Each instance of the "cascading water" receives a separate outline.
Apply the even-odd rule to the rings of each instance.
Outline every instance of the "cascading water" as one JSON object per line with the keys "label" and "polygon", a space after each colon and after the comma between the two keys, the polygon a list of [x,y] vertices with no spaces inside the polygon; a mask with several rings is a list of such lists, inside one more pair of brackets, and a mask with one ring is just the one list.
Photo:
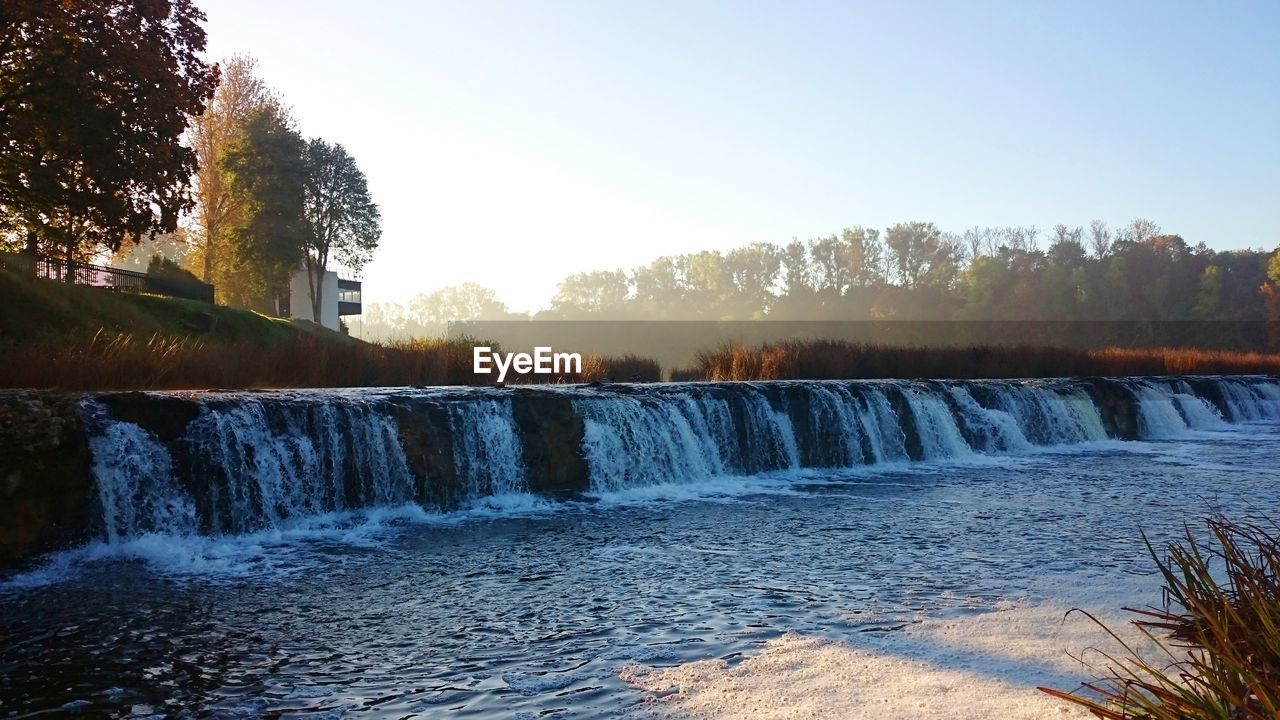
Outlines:
{"label": "cascading water", "polygon": [[580,399],[574,405],[584,419],[583,449],[591,474],[591,488],[597,491],[609,491],[657,484],[678,477],[695,481],[723,474],[726,466],[716,439],[726,437],[727,411],[712,400],[706,405],[686,397],[659,403],[650,398],[625,397],[608,400]]}
{"label": "cascading water", "polygon": [[1246,383],[1236,380],[1222,380],[1219,385],[1230,415],[1230,419],[1234,422],[1257,421],[1275,419],[1280,412],[1280,386],[1275,383]]}
{"label": "cascading water", "polygon": [[906,439],[904,428],[885,395],[879,387],[872,386],[864,389],[861,395],[862,411],[858,413],[859,420],[867,435],[871,452],[868,458],[876,463],[907,460],[908,456],[905,443]]}
{"label": "cascading water", "polygon": [[1144,383],[1135,390],[1140,410],[1139,419],[1141,436],[1150,439],[1164,439],[1177,437],[1188,431],[1188,425],[1177,405],[1175,395],[1166,388],[1148,383]]}
{"label": "cascading water", "polygon": [[90,441],[94,475],[96,479],[104,532],[108,541],[112,543],[147,533],[160,532],[188,534],[197,529],[195,504],[177,486],[172,477],[172,460],[167,449],[140,427],[132,423],[121,422],[108,425]]}
{"label": "cascading water", "polygon": [[925,388],[903,387],[902,392],[911,410],[920,442],[922,458],[926,460],[939,460],[962,457],[973,453],[973,449],[965,440],[950,409],[942,396]]}
{"label": "cascading water", "polygon": [[1036,384],[983,383],[983,388],[991,398],[993,406],[1008,412],[1028,442],[1033,445],[1062,445],[1101,440],[1108,436],[1097,408],[1082,388],[1070,386],[1048,387]]}
{"label": "cascading water", "polygon": [[465,496],[472,501],[488,496],[503,495],[527,491],[520,438],[515,423],[510,399],[483,399],[451,407],[450,421],[458,470],[465,484]]}
{"label": "cascading water", "polygon": [[369,506],[402,504],[414,499],[414,480],[407,467],[394,420],[365,405],[347,402],[267,403],[254,397],[208,405],[185,433],[193,471],[201,476],[196,504],[203,505],[205,525],[214,532],[242,532],[281,525],[294,518]]}
{"label": "cascading water", "polygon": [[992,453],[1027,450],[1032,446],[1023,433],[1014,415],[1003,409],[982,407],[965,387],[956,386],[949,388],[958,411],[957,415],[966,428],[966,436],[973,438],[981,451]]}
{"label": "cascading water", "polygon": [[459,390],[209,394],[186,400],[198,406],[188,423],[166,434],[113,416],[106,403],[91,399],[84,404],[104,538],[113,543],[147,533],[234,534],[284,526],[307,516],[413,502],[446,511],[494,496],[534,492],[606,493],[663,484],[694,484],[716,479],[805,468],[846,468],[916,460],[937,461],[1118,438],[1167,439],[1193,431],[1222,430],[1232,422],[1280,421],[1280,384],[1269,378],[1134,378],[1082,380],[933,382],[841,381],[548,388],[517,391]]}

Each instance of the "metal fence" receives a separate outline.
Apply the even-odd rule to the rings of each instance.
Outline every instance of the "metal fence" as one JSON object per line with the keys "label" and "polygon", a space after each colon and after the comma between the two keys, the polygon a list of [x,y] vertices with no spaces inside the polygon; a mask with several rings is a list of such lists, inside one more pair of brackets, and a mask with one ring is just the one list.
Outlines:
{"label": "metal fence", "polygon": [[[170,277],[91,264],[42,257],[36,258],[34,272],[36,277],[57,281],[118,290],[149,293],[214,303],[214,286],[189,278],[177,276]],[[31,261],[27,256],[0,253],[0,266],[27,272],[31,272]]]}

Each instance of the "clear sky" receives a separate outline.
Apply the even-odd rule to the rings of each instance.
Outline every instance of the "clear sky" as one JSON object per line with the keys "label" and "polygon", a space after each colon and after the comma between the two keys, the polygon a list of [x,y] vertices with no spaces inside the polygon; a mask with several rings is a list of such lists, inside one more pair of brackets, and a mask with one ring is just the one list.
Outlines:
{"label": "clear sky", "polygon": [[972,225],[1083,225],[1095,217],[1117,225],[1141,215],[1190,240],[1221,248],[1280,245],[1280,2],[928,1],[839,2],[458,0],[454,1],[197,0],[207,14],[211,58],[244,52],[258,57],[263,76],[287,98],[304,134],[344,143],[364,169],[384,218],[383,247],[365,273],[365,302],[402,301],[416,293],[472,280],[492,287],[516,310],[539,309],[569,271],[633,267],[661,255],[817,236],[856,224],[879,227],[906,220],[928,220],[955,232]]}

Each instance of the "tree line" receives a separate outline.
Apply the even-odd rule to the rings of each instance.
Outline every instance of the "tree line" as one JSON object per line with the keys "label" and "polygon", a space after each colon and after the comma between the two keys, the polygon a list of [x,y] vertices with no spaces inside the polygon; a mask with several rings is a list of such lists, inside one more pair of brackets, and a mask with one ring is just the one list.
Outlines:
{"label": "tree line", "polygon": [[369,194],[366,178],[344,147],[320,138],[304,139],[282,98],[259,77],[252,57],[235,56],[218,66],[200,58],[206,47],[205,16],[190,0],[138,3],[121,0],[13,0],[0,5],[0,249],[58,258],[70,264],[108,255],[138,263],[138,246],[180,262],[194,276],[215,285],[219,303],[275,312],[294,272],[307,268],[314,316],[319,317],[318,281],[332,262],[358,272],[370,258],[381,236],[379,211]]}
{"label": "tree line", "polygon": [[[1115,229],[1098,220],[1082,226],[1057,225],[1047,231],[1036,227],[973,227],[957,233],[945,232],[931,222],[904,222],[882,230],[857,225],[826,236],[779,245],[759,242],[725,252],[709,251],[661,257],[642,267],[575,273],[561,280],[548,308],[532,317],[539,319],[729,320],[994,320],[1070,321],[1129,320],[1174,321],[1191,320],[1280,321],[1280,253],[1257,250],[1216,251],[1164,231],[1150,220],[1138,219]],[[417,326],[449,319],[512,319],[493,291],[479,286],[465,286],[419,296],[406,306],[368,307],[363,332],[370,337],[405,337]]]}

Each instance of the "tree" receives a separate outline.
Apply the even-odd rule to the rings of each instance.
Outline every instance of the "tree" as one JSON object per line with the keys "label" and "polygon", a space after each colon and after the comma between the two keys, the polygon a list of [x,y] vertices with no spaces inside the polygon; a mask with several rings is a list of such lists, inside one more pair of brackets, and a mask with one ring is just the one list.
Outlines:
{"label": "tree", "polygon": [[961,234],[960,238],[971,260],[975,260],[981,256],[993,254],[994,250],[992,244],[995,234],[992,228],[974,226],[967,229]]}
{"label": "tree", "polygon": [[180,142],[190,117],[201,114],[217,83],[218,71],[198,57],[205,47],[204,16],[189,0],[138,2],[123,0],[8,0],[0,5],[0,217],[9,217],[26,228],[26,250],[34,253],[39,242],[55,246],[70,259],[87,248],[117,249],[125,238],[175,230],[178,214],[191,206],[189,183],[197,164],[195,153]]}
{"label": "tree", "polygon": [[729,277],[739,305],[735,310],[735,316],[743,319],[762,317],[775,299],[773,292],[781,269],[781,249],[770,243],[754,243],[747,246],[729,251],[724,257],[723,266]]}
{"label": "tree", "polygon": [[832,235],[808,241],[808,250],[811,268],[811,275],[815,290],[820,294],[838,297],[843,295],[852,282],[850,276],[846,255],[846,248],[840,237]]}
{"label": "tree", "polygon": [[670,257],[664,256],[643,267],[636,268],[631,275],[631,282],[635,288],[635,301],[649,317],[665,319],[683,312],[684,308],[685,289],[678,274],[678,265],[676,260]]}
{"label": "tree", "polygon": [[1103,221],[1096,219],[1090,222],[1089,231],[1089,246],[1095,258],[1100,260],[1105,257],[1110,249],[1112,241],[1112,236],[1111,232]]}
{"label": "tree", "polygon": [[898,223],[885,232],[885,242],[891,252],[893,264],[899,280],[904,287],[911,288],[919,286],[926,275],[934,271],[943,271],[943,264],[951,264],[954,270],[955,247],[944,241],[942,234],[933,223],[922,222]]}
{"label": "tree", "polygon": [[485,320],[501,320],[509,317],[510,313],[507,307],[499,298],[493,289],[474,283],[466,283],[459,286],[446,287],[428,294],[417,295],[410,301],[410,311],[414,320],[423,325]]}
{"label": "tree", "polygon": [[783,250],[780,261],[783,269],[784,292],[787,297],[794,299],[811,295],[814,288],[813,269],[809,263],[806,246],[798,240],[793,239]]}
{"label": "tree", "polygon": [[1210,265],[1205,268],[1198,284],[1197,300],[1193,310],[1194,314],[1200,319],[1209,320],[1217,319],[1220,313],[1223,284],[1223,274],[1221,266]]}
{"label": "tree", "polygon": [[1144,243],[1149,239],[1160,234],[1161,230],[1159,226],[1152,221],[1142,218],[1135,218],[1124,228],[1119,231],[1116,238],[1117,242]]}
{"label": "tree", "polygon": [[556,293],[551,302],[551,310],[564,317],[583,315],[616,313],[624,308],[629,295],[629,284],[626,274],[620,270],[613,271],[599,271],[571,274],[559,283]]}
{"label": "tree", "polygon": [[1085,230],[1081,227],[1069,227],[1064,224],[1056,224],[1053,229],[1052,245],[1057,245],[1070,242],[1078,245],[1082,242]]}
{"label": "tree", "polygon": [[701,310],[717,310],[725,300],[734,293],[735,287],[724,257],[717,251],[702,251],[680,256],[678,262],[686,287],[687,297]]}
{"label": "tree", "polygon": [[228,299],[234,304],[278,313],[274,303],[283,293],[291,276],[303,261],[307,240],[305,213],[306,162],[304,158],[306,144],[279,107],[269,106],[253,111],[242,125],[240,134],[223,159],[223,168],[228,177],[228,188],[235,202],[242,204],[245,213],[229,231],[230,244],[241,276],[236,295]]}
{"label": "tree", "polygon": [[883,249],[879,239],[879,230],[856,226],[842,230],[841,239],[844,244],[845,261],[849,270],[849,277],[852,284],[858,287],[868,287],[884,282],[883,257]]}
{"label": "tree", "polygon": [[1004,247],[1018,252],[1029,253],[1037,252],[1039,247],[1038,239],[1040,231],[1036,226],[1009,226],[1000,231]]}
{"label": "tree", "polygon": [[1266,267],[1267,271],[1267,280],[1260,285],[1260,293],[1264,299],[1264,305],[1269,333],[1269,340],[1272,348],[1280,348],[1280,247],[1270,257]]}
{"label": "tree", "polygon": [[229,190],[223,164],[225,154],[234,143],[249,115],[255,111],[270,106],[281,107],[280,99],[256,73],[256,59],[237,55],[225,60],[221,67],[221,79],[209,105],[204,112],[192,118],[189,140],[199,162],[195,178],[195,208],[192,238],[195,265],[205,283],[215,283],[220,294],[233,292],[224,273],[230,270],[229,230],[243,219],[244,207]]}
{"label": "tree", "polygon": [[331,144],[317,137],[308,142],[306,149],[306,178],[304,186],[304,200],[306,251],[304,255],[313,318],[320,318],[322,281],[331,257],[357,274],[371,257],[381,236],[380,213],[369,194],[366,177],[341,144]]}

